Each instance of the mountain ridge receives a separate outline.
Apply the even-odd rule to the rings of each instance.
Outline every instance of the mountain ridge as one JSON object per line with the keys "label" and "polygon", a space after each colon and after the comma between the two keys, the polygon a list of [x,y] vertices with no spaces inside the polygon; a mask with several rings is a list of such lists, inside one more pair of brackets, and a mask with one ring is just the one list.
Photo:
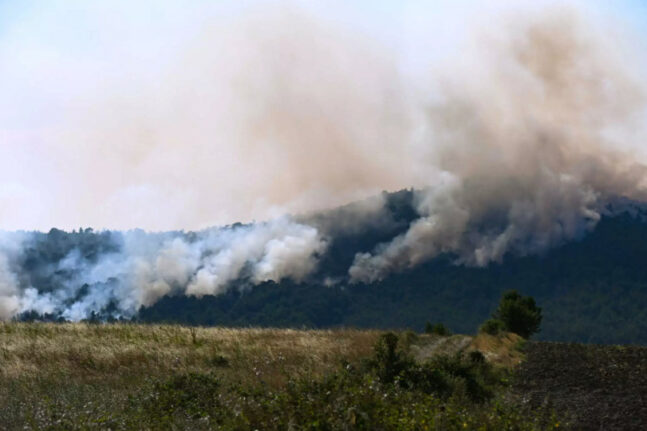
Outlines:
{"label": "mountain ridge", "polygon": [[[543,329],[537,338],[546,340],[603,343],[647,343],[647,274],[642,257],[647,255],[647,212],[643,203],[619,197],[608,202],[595,229],[582,237],[534,256],[506,256],[502,263],[493,263],[483,268],[454,265],[452,256],[444,255],[406,271],[393,273],[385,279],[370,285],[342,283],[324,288],[314,283],[268,282],[242,292],[233,290],[220,297],[165,297],[151,307],[142,308],[137,318],[150,322],[158,321],[213,325],[305,326],[318,328],[339,326],[422,329],[426,321],[443,322],[456,332],[469,333],[476,331],[478,324],[488,317],[503,291],[511,288],[533,296],[544,309]],[[328,259],[322,258],[321,266],[337,269],[339,276],[358,248],[345,246],[345,242],[370,248],[380,243],[380,238],[373,237],[375,243],[368,245],[369,240],[351,235],[343,241],[332,243]],[[406,208],[412,201],[412,192],[405,190],[392,195],[399,204],[390,204],[404,215],[400,220],[407,220]],[[407,228],[395,223],[386,238],[394,233],[401,233]]]}
{"label": "mountain ridge", "polygon": [[[592,231],[540,253],[523,256],[507,253],[500,263],[491,263],[482,267],[457,264],[456,256],[445,253],[416,266],[394,271],[383,279],[373,283],[351,282],[347,272],[358,252],[370,252],[406,232],[420,216],[416,210],[416,190],[408,189],[377,196],[320,213],[298,215],[293,218],[326,233],[326,251],[316,253],[317,267],[301,281],[287,278],[250,283],[248,270],[243,268],[238,279],[232,281],[217,295],[184,295],[172,290],[130,315],[121,315],[113,299],[90,306],[97,310],[82,318],[93,320],[121,319],[148,322],[168,322],[198,325],[296,327],[328,328],[344,326],[366,328],[410,328],[421,331],[427,321],[444,323],[456,332],[473,333],[490,314],[503,291],[513,289],[534,297],[544,309],[544,321],[539,340],[647,344],[647,274],[642,256],[647,256],[647,204],[624,198],[611,198],[599,211],[602,217]],[[82,230],[70,233],[53,229],[48,234],[40,233],[25,251],[21,265],[27,270],[20,282],[54,294],[76,278],[69,262],[72,256],[75,266],[87,265],[119,249],[118,232]],[[119,280],[108,278],[94,285],[83,284],[65,300],[72,306],[88,297],[88,292],[117,289]],[[26,311],[17,316],[19,320],[66,320],[61,314]],[[199,233],[181,232],[186,241],[195,241]],[[235,224],[218,229],[235,230],[248,225]]]}

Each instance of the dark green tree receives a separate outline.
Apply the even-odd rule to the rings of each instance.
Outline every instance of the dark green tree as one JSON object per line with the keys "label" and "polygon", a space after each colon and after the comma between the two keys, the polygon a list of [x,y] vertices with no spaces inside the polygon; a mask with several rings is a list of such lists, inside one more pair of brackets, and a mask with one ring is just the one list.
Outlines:
{"label": "dark green tree", "polygon": [[526,339],[539,331],[542,318],[541,308],[537,306],[534,299],[530,296],[524,297],[515,290],[511,290],[504,293],[498,307],[492,317],[503,322],[507,330],[521,336]]}
{"label": "dark green tree", "polygon": [[397,335],[391,332],[389,332],[381,335],[374,347],[374,357],[369,363],[370,367],[373,368],[377,375],[383,383],[392,383],[398,375],[411,366],[411,359],[405,354],[397,348],[399,339]]}
{"label": "dark green tree", "polygon": [[491,318],[487,320],[480,326],[479,331],[485,333],[492,335],[496,335],[501,332],[506,330],[506,325],[502,321],[498,319]]}
{"label": "dark green tree", "polygon": [[443,323],[431,324],[431,322],[426,322],[425,329],[425,333],[429,334],[433,334],[442,336],[446,336],[451,335],[451,332]]}

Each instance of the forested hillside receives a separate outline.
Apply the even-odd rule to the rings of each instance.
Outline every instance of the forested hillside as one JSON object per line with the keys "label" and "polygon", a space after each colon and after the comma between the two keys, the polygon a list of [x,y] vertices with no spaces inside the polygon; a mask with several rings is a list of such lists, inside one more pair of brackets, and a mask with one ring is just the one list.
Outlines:
{"label": "forested hillside", "polygon": [[[19,320],[131,320],[147,322],[169,322],[199,325],[298,327],[423,328],[426,322],[442,322],[456,332],[471,333],[490,315],[503,291],[513,289],[534,297],[545,311],[540,340],[647,344],[647,220],[644,204],[621,199],[610,199],[594,229],[537,253],[506,253],[502,260],[481,267],[458,262],[456,255],[442,254],[419,265],[391,271],[383,278],[366,284],[348,276],[358,254],[374,251],[406,232],[418,219],[416,190],[402,190],[328,211],[295,216],[287,226],[299,233],[317,232],[326,247],[313,251],[304,264],[317,263],[306,277],[277,276],[266,282],[259,278],[269,257],[266,245],[260,248],[267,255],[257,262],[241,261],[228,281],[210,280],[208,292],[186,288],[189,282],[197,288],[202,265],[213,259],[229,258],[230,248],[217,257],[219,239],[244,245],[273,225],[234,225],[197,232],[172,232],[160,233],[81,230],[17,233],[5,238],[21,239],[20,250],[6,240],[2,245],[8,258],[4,277],[18,287],[24,296],[16,303],[27,310],[13,316]],[[192,279],[182,276],[182,264],[197,256]],[[280,252],[282,244],[267,242]],[[281,260],[276,258],[273,265],[280,269]],[[206,250],[200,245],[211,241]],[[11,306],[11,295],[5,301]]]}
{"label": "forested hillside", "polygon": [[[484,268],[455,265],[452,256],[444,256],[409,270],[393,274],[381,281],[370,284],[351,284],[344,281],[344,272],[358,250],[366,250],[403,230],[414,216],[411,207],[412,194],[408,190],[389,195],[388,223],[369,223],[363,228],[345,232],[336,237],[319,268],[319,281],[296,283],[291,281],[269,282],[241,290],[233,289],[219,296],[167,296],[152,306],[141,310],[136,319],[148,322],[177,322],[201,325],[324,327],[339,326],[422,329],[426,321],[443,322],[455,332],[470,333],[491,313],[503,290],[514,289],[534,297],[545,312],[539,339],[604,343],[647,343],[647,227],[639,205],[625,203],[602,218],[594,230],[582,238],[548,251],[543,255],[522,257],[507,256],[501,264],[491,264]],[[324,275],[334,282],[327,286],[320,283]]]}

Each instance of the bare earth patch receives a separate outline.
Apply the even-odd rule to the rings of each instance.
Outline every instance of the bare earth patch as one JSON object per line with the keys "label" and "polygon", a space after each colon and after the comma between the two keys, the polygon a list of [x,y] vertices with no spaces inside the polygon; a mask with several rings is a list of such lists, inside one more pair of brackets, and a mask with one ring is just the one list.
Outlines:
{"label": "bare earth patch", "polygon": [[614,346],[537,342],[529,342],[526,347],[526,359],[518,369],[518,373],[514,386],[514,392],[524,403],[532,408],[547,406],[555,409],[561,416],[569,419],[574,429],[589,430],[647,430],[647,347],[631,346]]}

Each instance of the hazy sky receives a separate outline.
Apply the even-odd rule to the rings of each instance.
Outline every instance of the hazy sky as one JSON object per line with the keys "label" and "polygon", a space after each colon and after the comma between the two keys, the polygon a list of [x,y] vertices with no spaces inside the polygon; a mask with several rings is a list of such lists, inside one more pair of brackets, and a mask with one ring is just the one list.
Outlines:
{"label": "hazy sky", "polygon": [[[645,63],[631,54],[647,51],[647,3],[641,1],[589,2],[526,1],[277,1],[58,1],[0,0],[0,230],[96,227],[100,228],[193,229],[219,224],[265,218],[286,211],[301,211],[333,205],[386,189],[429,184],[428,172],[413,165],[418,156],[410,144],[419,136],[418,108],[434,97],[436,69],[478,73],[478,62],[469,49],[481,34],[494,38],[515,22],[515,13],[531,14],[568,3],[596,26],[602,37],[635,61],[638,74]],[[643,143],[632,143],[639,151]]]}

